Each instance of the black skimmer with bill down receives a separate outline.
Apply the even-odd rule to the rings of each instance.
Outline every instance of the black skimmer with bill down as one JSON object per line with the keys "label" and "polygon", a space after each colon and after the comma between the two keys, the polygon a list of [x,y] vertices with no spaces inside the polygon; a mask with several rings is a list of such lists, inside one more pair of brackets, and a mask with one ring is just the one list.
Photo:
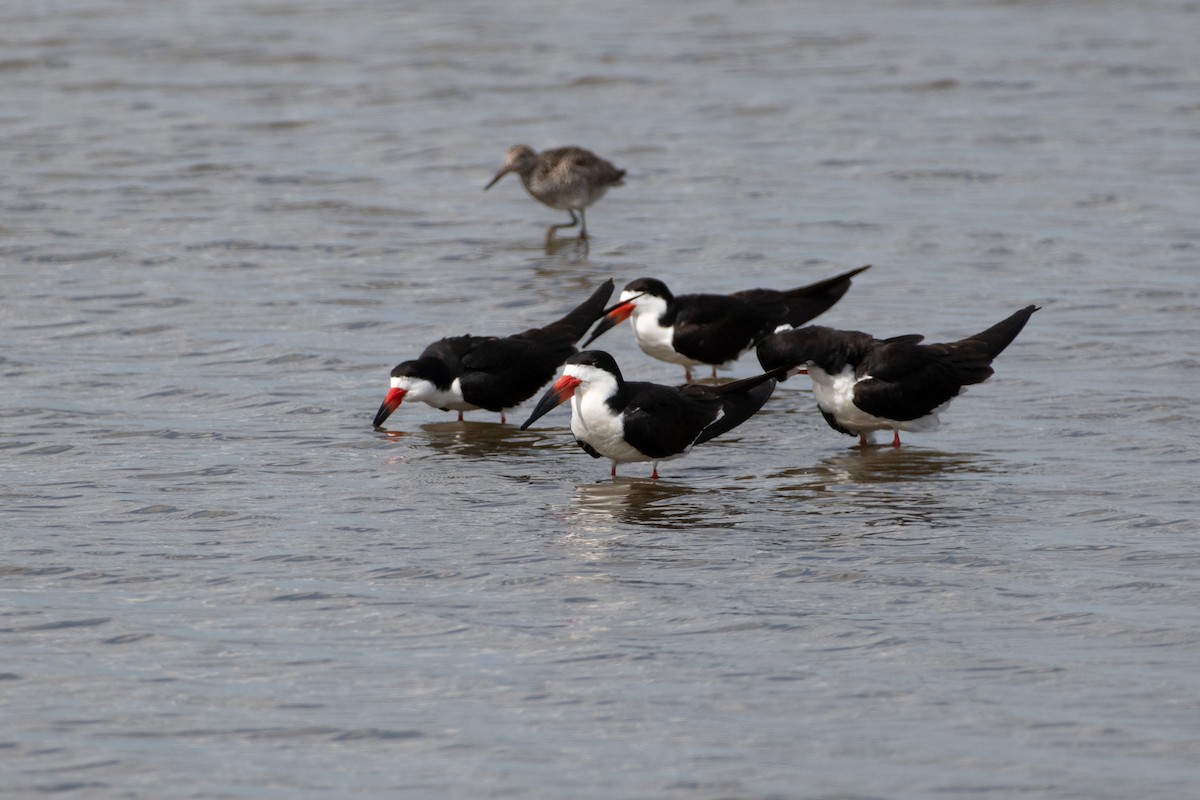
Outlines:
{"label": "black skimmer with bill down", "polygon": [[892,447],[900,447],[899,431],[920,432],[935,430],[940,425],[939,415],[967,385],[982,383],[994,373],[990,363],[1016,338],[1038,307],[1031,304],[981,333],[952,343],[922,344],[923,335],[906,335],[880,340],[866,333],[811,326],[773,334],[758,344],[757,355],[764,370],[791,370],[791,374],[808,372],[819,410],[832,428],[846,434],[859,436],[861,446],[869,443],[875,431],[893,430]]}
{"label": "black skimmer with bill down", "polygon": [[520,427],[524,429],[555,407],[570,399],[572,404],[571,430],[578,444],[593,458],[608,457],[612,462],[611,475],[615,477],[618,463],[650,461],[654,464],[651,478],[658,479],[657,462],[682,456],[698,445],[734,428],[756,413],[770,397],[776,383],[773,374],[764,374],[716,386],[692,384],[677,388],[652,383],[625,381],[615,360],[605,351],[583,351],[566,360],[563,373],[540,400],[529,418]]}
{"label": "black skimmer with bill down", "polygon": [[715,379],[717,367],[733,361],[782,325],[799,326],[829,309],[847,292],[854,276],[868,269],[867,265],[819,282],[789,290],[752,289],[729,294],[694,294],[674,295],[662,281],[652,278],[639,278],[626,285],[614,306],[606,310],[605,316],[585,343],[585,347],[605,332],[631,316],[635,339],[642,351],[654,358],[685,366],[685,381],[692,381],[691,367],[710,364]]}
{"label": "black skimmer with bill down", "polygon": [[401,362],[391,371],[391,386],[372,423],[378,429],[405,399],[418,400],[444,411],[457,410],[460,422],[464,411],[483,409],[501,414],[501,423],[506,421],[505,412],[531,397],[552,378],[560,365],[576,351],[575,344],[602,313],[615,285],[608,278],[588,299],[556,322],[506,337],[465,335],[445,338],[428,345],[418,359]]}
{"label": "black skimmer with bill down", "polygon": [[509,172],[516,172],[530,195],[550,208],[568,211],[572,222],[548,226],[544,242],[549,246],[557,229],[581,226],[579,239],[588,239],[584,209],[600,199],[611,187],[621,185],[626,172],[588,150],[572,146],[558,148],[537,152],[528,146],[517,144],[507,150],[504,165],[484,188],[489,189]]}

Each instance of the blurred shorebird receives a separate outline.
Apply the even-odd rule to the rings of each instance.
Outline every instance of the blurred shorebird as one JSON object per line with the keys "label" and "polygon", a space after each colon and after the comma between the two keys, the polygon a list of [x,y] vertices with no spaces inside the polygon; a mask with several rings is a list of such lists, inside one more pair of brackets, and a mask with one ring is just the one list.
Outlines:
{"label": "blurred shorebird", "polygon": [[548,207],[570,213],[572,222],[548,226],[544,243],[549,246],[557,229],[580,226],[580,240],[588,239],[584,210],[603,196],[610,187],[621,185],[626,172],[586,149],[571,146],[546,150],[539,153],[526,145],[518,144],[507,149],[504,165],[483,189],[488,190],[509,172],[516,172],[530,195]]}

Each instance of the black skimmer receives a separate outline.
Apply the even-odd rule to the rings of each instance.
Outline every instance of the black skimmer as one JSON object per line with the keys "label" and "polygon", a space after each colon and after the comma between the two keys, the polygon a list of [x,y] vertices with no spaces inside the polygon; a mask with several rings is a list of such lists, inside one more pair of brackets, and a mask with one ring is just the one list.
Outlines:
{"label": "black skimmer", "polygon": [[549,246],[556,230],[581,225],[580,239],[587,240],[585,209],[600,199],[610,187],[621,185],[625,172],[588,150],[577,147],[564,147],[537,152],[525,145],[517,144],[507,150],[504,165],[484,188],[489,189],[509,172],[516,172],[530,195],[550,208],[569,211],[572,222],[548,226],[544,243]]}
{"label": "black skimmer", "polygon": [[576,351],[575,344],[602,313],[615,286],[609,278],[588,299],[556,322],[506,337],[493,337],[468,335],[445,338],[428,345],[418,359],[402,362],[391,371],[391,386],[372,423],[378,429],[404,399],[417,400],[444,411],[458,411],[458,420],[462,420],[464,411],[483,409],[501,413],[501,423],[506,422],[505,412],[531,397],[552,378],[560,365]]}
{"label": "black skimmer", "polygon": [[580,446],[593,458],[606,457],[612,460],[612,477],[616,476],[617,463],[653,461],[652,479],[658,479],[657,462],[682,456],[695,447],[741,424],[759,410],[770,396],[776,383],[773,374],[764,374],[716,386],[692,384],[677,388],[652,383],[625,381],[615,360],[605,351],[583,351],[566,360],[563,373],[540,400],[531,415],[521,426],[522,431],[554,407],[572,400],[571,430]]}
{"label": "black skimmer", "polygon": [[654,358],[685,366],[685,381],[691,382],[693,366],[711,365],[715,379],[718,366],[731,362],[782,325],[798,326],[814,318],[835,304],[850,287],[852,278],[867,269],[868,265],[819,282],[789,290],[752,289],[730,294],[687,294],[675,296],[662,281],[652,278],[638,278],[625,286],[616,304],[609,308],[583,347],[631,315],[635,338],[642,351]]}
{"label": "black skimmer", "polygon": [[900,447],[899,431],[920,432],[935,430],[939,425],[939,415],[966,386],[983,382],[993,374],[990,363],[1016,338],[1038,307],[1031,304],[983,332],[952,343],[922,344],[923,335],[906,335],[880,340],[866,333],[811,326],[776,333],[762,340],[756,349],[761,366],[768,370],[790,369],[792,374],[808,372],[819,409],[831,427],[848,435],[859,435],[860,445],[867,445],[876,430],[893,430],[893,447]]}

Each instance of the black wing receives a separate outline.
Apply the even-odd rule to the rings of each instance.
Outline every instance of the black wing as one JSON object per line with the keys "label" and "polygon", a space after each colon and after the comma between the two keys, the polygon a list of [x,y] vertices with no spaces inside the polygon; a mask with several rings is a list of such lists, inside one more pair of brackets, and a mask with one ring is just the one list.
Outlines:
{"label": "black wing", "polygon": [[[699,362],[716,365],[735,360],[758,340],[773,329],[775,316],[781,317],[786,308],[782,295],[765,290],[750,290],[759,299],[755,303],[743,296],[727,295],[688,295],[677,298],[679,309],[675,316],[673,346],[680,353]],[[776,301],[772,303],[766,294],[777,295]]]}
{"label": "black wing", "polygon": [[851,286],[852,278],[870,267],[866,265],[831,278],[785,292],[788,306],[785,322],[793,326],[799,326],[818,316],[838,302]]}
{"label": "black wing", "polygon": [[1038,307],[1030,305],[979,334],[953,343],[925,345],[919,343],[922,337],[914,335],[896,337],[880,342],[858,368],[857,375],[869,375],[874,379],[861,381],[855,388],[855,405],[869,413],[895,420],[918,419],[960,393],[963,387],[984,382],[994,373],[991,363],[1018,335]]}
{"label": "black wing", "polygon": [[624,388],[630,395],[630,400],[624,408],[624,438],[631,445],[650,458],[664,458],[682,453],[693,443],[706,427],[716,419],[721,408],[719,396],[711,392],[688,392],[693,388],[702,389],[706,387],[686,387],[682,389],[643,382],[628,382]]}
{"label": "black wing", "polygon": [[558,367],[576,351],[568,334],[554,340],[535,341],[521,335],[498,339],[491,339],[479,343],[462,357],[461,387],[464,399],[469,403],[494,412],[513,407],[528,399],[553,378]]}
{"label": "black wing", "polygon": [[463,356],[482,343],[497,339],[493,336],[476,336],[468,335],[443,338],[428,345],[421,353],[421,358],[430,357],[437,358],[448,364],[455,364],[460,363]]}
{"label": "black wing", "polygon": [[476,340],[466,353],[461,356],[462,372],[461,382],[464,399],[476,406],[493,411],[510,408],[531,397],[552,378],[564,361],[576,352],[575,343],[601,315],[613,289],[613,281],[608,278],[587,299],[563,317],[541,328],[533,328],[502,339]]}
{"label": "black wing", "polygon": [[[770,397],[777,383],[771,373],[767,373],[714,387],[700,387],[717,394],[720,400],[723,414],[706,428],[697,439],[696,444],[708,441],[740,425],[756,413]],[[698,387],[684,387],[686,390]]]}
{"label": "black wing", "polygon": [[[830,374],[840,374],[847,366],[858,367],[880,343],[869,334],[863,332],[839,330],[817,325],[812,325],[783,331],[767,336],[757,346],[758,359],[764,370],[771,371],[794,368],[811,362]],[[777,375],[778,379],[783,380],[785,376]]]}
{"label": "black wing", "polygon": [[424,349],[420,355],[421,359],[432,358],[445,364],[451,378],[461,376],[463,369],[463,359],[472,351],[487,342],[495,341],[497,337],[490,337],[467,335],[450,337],[433,342]]}
{"label": "black wing", "polygon": [[854,402],[860,409],[876,416],[899,421],[921,418],[959,394],[963,385],[947,345],[921,345],[910,340],[914,337],[897,337],[897,339],[879,343],[859,365],[856,374],[865,377],[854,386]]}

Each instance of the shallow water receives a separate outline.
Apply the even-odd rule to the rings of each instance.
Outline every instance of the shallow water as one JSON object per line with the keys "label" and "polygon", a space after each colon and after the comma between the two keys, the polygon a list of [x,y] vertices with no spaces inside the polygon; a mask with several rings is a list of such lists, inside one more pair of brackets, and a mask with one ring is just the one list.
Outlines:
{"label": "shallow water", "polygon": [[[1200,791],[1200,561],[1195,487],[1200,476],[1200,333],[1197,3],[852,2],[815,12],[790,3],[725,4],[454,3],[407,9],[381,2],[279,3],[23,3],[0,8],[2,346],[0,612],[0,779],[13,796],[178,797],[914,798],[919,797],[1178,798]],[[379,433],[369,426],[393,365],[447,333],[511,333],[555,319],[605,278],[660,277],[679,292],[791,287],[872,263],[821,323],[889,335],[921,331],[934,341],[962,338],[1032,301],[1044,307],[996,364],[996,377],[954,402],[940,431],[861,451],[822,422],[803,377],[782,383],[760,416],[647,478],[649,465],[623,465],[617,478],[571,444],[564,407],[523,432],[481,412],[466,420],[406,403]],[[513,177],[481,191],[516,142],[587,145],[629,171],[628,180],[589,211],[591,242],[542,247],[542,230],[561,216],[529,200]],[[681,370],[643,357],[625,326],[600,339],[633,378],[677,383]],[[753,373],[748,357],[724,374]]]}

